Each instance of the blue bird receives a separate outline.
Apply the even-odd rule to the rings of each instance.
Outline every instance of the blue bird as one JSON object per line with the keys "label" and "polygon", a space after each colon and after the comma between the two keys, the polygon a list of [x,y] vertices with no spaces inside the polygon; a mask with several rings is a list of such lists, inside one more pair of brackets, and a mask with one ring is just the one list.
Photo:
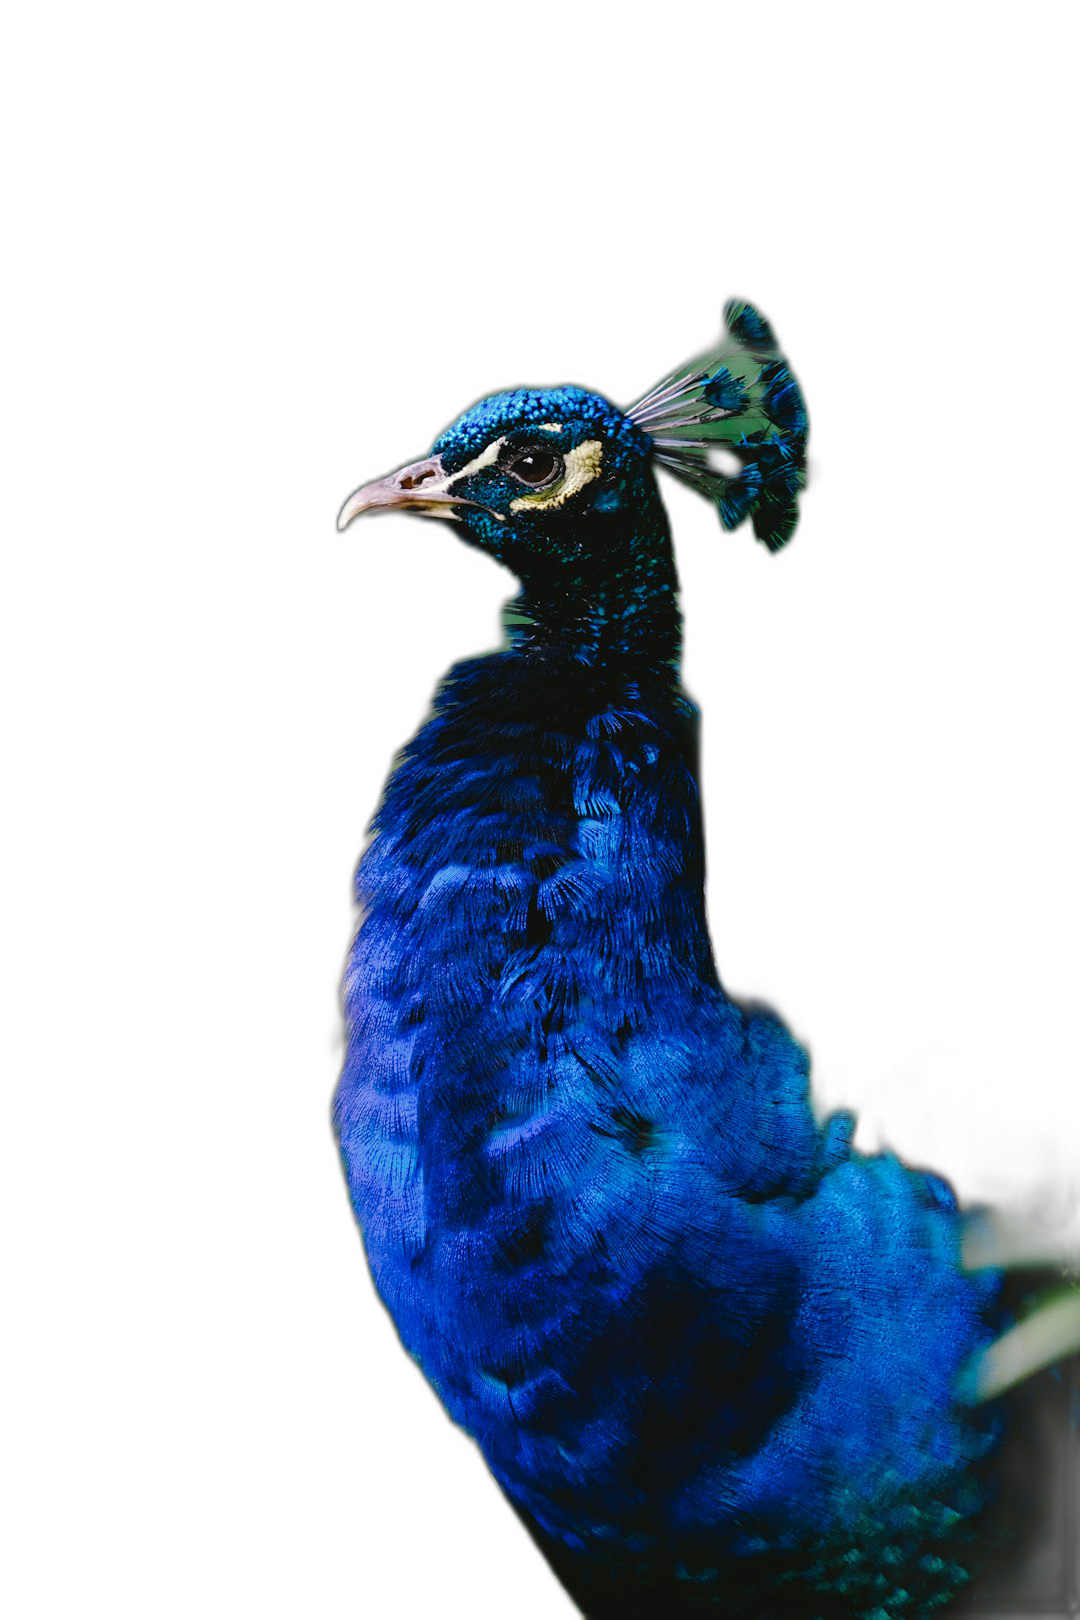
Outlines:
{"label": "blue bird", "polygon": [[853,1149],[851,1115],[814,1116],[806,1054],[772,1013],[739,1005],[721,987],[706,926],[694,707],[679,684],[680,620],[673,548],[655,474],[658,463],[715,501],[727,529],[746,521],[772,551],[791,538],[804,479],[808,422],[801,392],[764,318],[748,304],[729,304],[725,340],[624,410],[579,387],[515,390],[482,400],[442,434],[429,457],[354,492],[338,527],[365,511],[408,510],[445,520],[519,579],[502,651],[455,665],[392,773],[356,878],[363,914],[343,984],[349,1043],[334,1109],[347,1180],[375,1282],[402,1338],[454,1419],[476,1438],[498,1482],[590,1620],[715,1612],[737,1617],[921,1617],[950,1602],[972,1573],[1003,1387],[1080,1340],[1080,1298],[1057,1299],[1002,1337],[998,1264],[1007,1249],[991,1223],[964,1216],[944,1180]]}

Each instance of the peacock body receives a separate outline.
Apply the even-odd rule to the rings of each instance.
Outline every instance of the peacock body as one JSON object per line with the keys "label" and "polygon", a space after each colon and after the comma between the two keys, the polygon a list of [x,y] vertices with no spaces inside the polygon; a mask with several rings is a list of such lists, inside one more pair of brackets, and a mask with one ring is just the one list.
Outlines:
{"label": "peacock body", "polygon": [[791,535],[805,459],[806,418],[798,388],[766,324],[749,306],[729,306],[730,336],[721,351],[680,371],[628,413],[581,389],[520,390],[481,401],[440,438],[431,457],[355,494],[342,513],[399,506],[458,521],[463,537],[505,563],[521,580],[502,651],[455,666],[391,775],[356,882],[363,913],[344,981],[349,1046],[334,1110],[347,1177],[375,1282],[403,1339],[455,1420],[474,1435],[504,1490],[587,1616],[921,1616],[950,1601],[967,1579],[998,1424],[994,1405],[964,1399],[964,1380],[995,1337],[996,1270],[963,1267],[964,1220],[943,1180],[851,1149],[851,1116],[814,1117],[805,1052],[772,1014],[736,1005],[719,983],[706,926],[694,708],[678,682],[680,626],[672,545],[653,470],[657,459],[716,499],[727,527],[748,518],[773,550]]}

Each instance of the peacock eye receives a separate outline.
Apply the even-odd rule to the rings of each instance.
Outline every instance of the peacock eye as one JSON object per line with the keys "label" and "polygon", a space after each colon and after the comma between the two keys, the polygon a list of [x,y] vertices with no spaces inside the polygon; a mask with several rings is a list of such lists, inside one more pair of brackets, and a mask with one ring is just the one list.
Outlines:
{"label": "peacock eye", "polygon": [[508,470],[510,474],[521,482],[535,488],[546,486],[556,481],[564,473],[564,463],[560,456],[544,448],[537,448],[528,451],[517,457],[509,464]]}

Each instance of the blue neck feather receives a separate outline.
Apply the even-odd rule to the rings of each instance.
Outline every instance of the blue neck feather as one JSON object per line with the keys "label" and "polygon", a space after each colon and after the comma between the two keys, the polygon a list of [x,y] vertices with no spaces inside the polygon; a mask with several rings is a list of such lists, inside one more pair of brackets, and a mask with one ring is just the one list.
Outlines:
{"label": "blue neck feather", "polygon": [[[958,1269],[956,1210],[942,1184],[850,1151],[850,1120],[816,1123],[808,1096],[806,1055],[773,1016],[741,1010],[719,987],[706,926],[693,707],[679,688],[677,580],[666,519],[650,473],[577,519],[548,523],[542,554],[512,525],[471,513],[467,535],[517,571],[523,591],[507,612],[508,647],[450,670],[427,723],[399,757],[356,878],[365,915],[344,982],[350,1044],[335,1106],[342,1151],[373,1274],[402,1336],[454,1417],[477,1437],[497,1477],[591,1617],[695,1613],[715,1603],[733,1617],[770,1614],[778,1570],[803,1614],[923,1615],[959,1587],[966,1571],[947,1548],[982,1500],[974,1466],[990,1444],[990,1422],[957,1409],[952,1394],[959,1366],[985,1334],[980,1318],[993,1288]],[[882,1596],[883,1571],[904,1563],[901,1597]]]}

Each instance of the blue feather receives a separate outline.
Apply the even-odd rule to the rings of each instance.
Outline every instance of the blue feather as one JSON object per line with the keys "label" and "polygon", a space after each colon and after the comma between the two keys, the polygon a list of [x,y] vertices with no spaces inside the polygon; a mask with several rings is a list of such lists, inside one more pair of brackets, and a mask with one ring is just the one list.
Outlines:
{"label": "blue feather", "polygon": [[[363,913],[344,983],[349,1046],[334,1109],[344,1163],[374,1278],[402,1336],[455,1420],[476,1437],[501,1485],[587,1615],[922,1616],[951,1599],[969,1577],[998,1415],[958,1399],[960,1370],[994,1337],[998,1274],[962,1269],[962,1218],[946,1182],[853,1149],[849,1114],[818,1121],[810,1102],[807,1055],[774,1015],[739,1007],[718,978],[707,930],[694,709],[678,682],[680,630],[674,557],[654,477],[655,429],[686,396],[679,383],[629,415],[581,389],[521,390],[481,402],[444,433],[429,461],[357,494],[347,511],[399,503],[456,519],[461,537],[512,567],[521,582],[503,651],[456,665],[391,775],[356,882]],[[806,408],[767,323],[747,305],[728,315],[743,368],[709,367],[694,385],[711,409],[734,413],[725,434],[743,462],[720,499],[727,527],[749,515],[769,546],[789,538],[804,474]]]}

